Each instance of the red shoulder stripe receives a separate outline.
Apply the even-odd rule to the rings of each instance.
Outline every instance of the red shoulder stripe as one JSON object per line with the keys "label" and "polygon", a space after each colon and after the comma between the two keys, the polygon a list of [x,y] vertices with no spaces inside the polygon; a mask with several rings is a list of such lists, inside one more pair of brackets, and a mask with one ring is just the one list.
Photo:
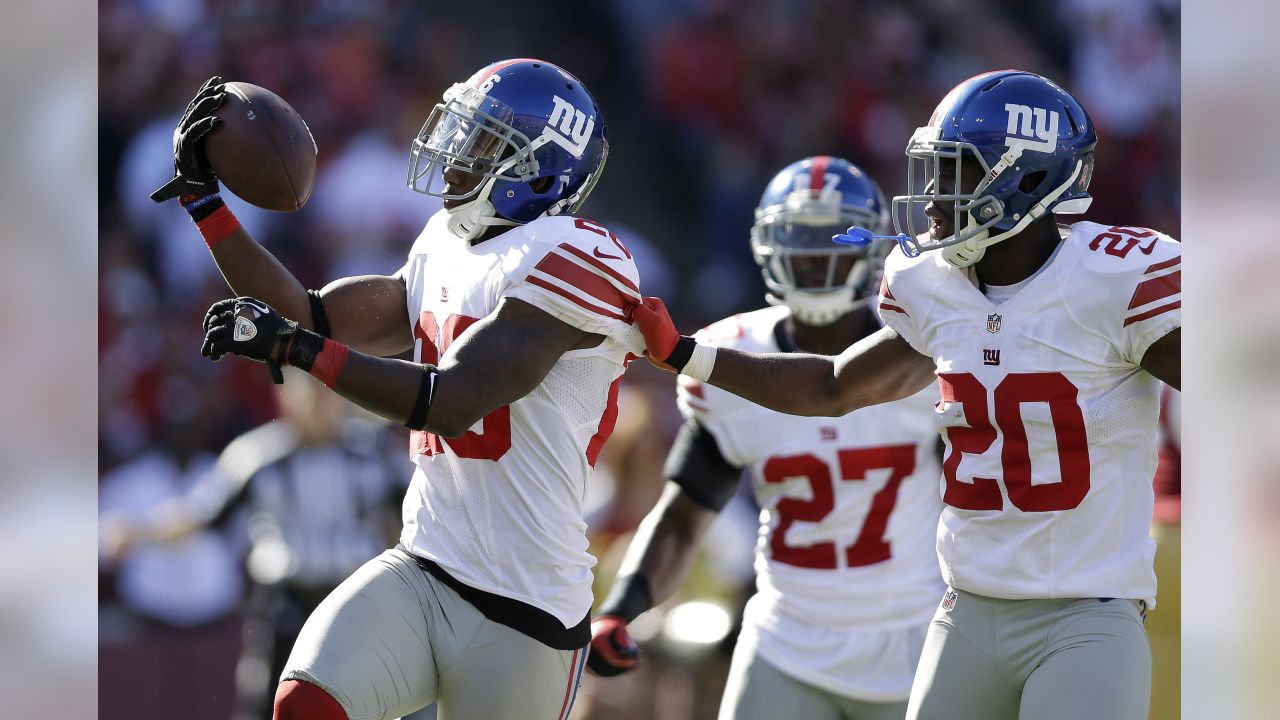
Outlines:
{"label": "red shoulder stripe", "polygon": [[880,293],[884,298],[891,299],[896,299],[892,294],[887,283],[887,278],[882,276],[880,289]]}
{"label": "red shoulder stripe", "polygon": [[536,270],[555,278],[596,299],[621,311],[629,304],[634,304],[636,299],[627,297],[607,279],[579,265],[555,252],[550,252],[535,266]]}
{"label": "red shoulder stripe", "polygon": [[1163,299],[1180,292],[1180,270],[1172,273],[1143,281],[1137,285],[1128,306],[1129,310]]}
{"label": "red shoulder stripe", "polygon": [[616,280],[625,287],[635,293],[638,299],[640,293],[638,288],[633,282],[623,275],[591,255],[567,243],[559,244],[559,248],[569,252],[575,256]]}
{"label": "red shoulder stripe", "polygon": [[1142,313],[1127,318],[1122,325],[1126,327],[1133,323],[1148,319],[1179,308],[1181,304],[1180,300],[1167,304]]}
{"label": "red shoulder stripe", "polygon": [[553,284],[531,275],[526,279],[530,284],[538,286],[562,296],[580,306],[597,314],[624,322],[630,322],[624,315],[607,310],[591,304],[576,296]]}
{"label": "red shoulder stripe", "polygon": [[885,302],[881,302],[879,306],[881,311],[888,311],[897,312],[909,317],[909,313],[899,306]]}
{"label": "red shoulder stripe", "polygon": [[1154,264],[1148,267],[1143,274],[1147,274],[1168,268],[1180,263],[1181,259],[1180,255],[1168,260]]}

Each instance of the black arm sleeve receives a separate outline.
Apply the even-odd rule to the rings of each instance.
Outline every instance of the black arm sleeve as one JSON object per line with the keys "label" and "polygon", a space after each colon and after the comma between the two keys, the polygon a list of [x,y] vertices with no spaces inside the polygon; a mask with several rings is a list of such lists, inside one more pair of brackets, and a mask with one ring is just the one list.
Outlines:
{"label": "black arm sleeve", "polygon": [[691,419],[684,424],[679,431],[664,466],[665,477],[680,486],[685,494],[700,505],[714,512],[720,512],[736,490],[742,470],[724,458],[713,435],[697,421]]}
{"label": "black arm sleeve", "polygon": [[326,310],[319,292],[315,290],[308,290],[307,292],[314,326],[313,331],[325,338],[332,338],[330,325]]}

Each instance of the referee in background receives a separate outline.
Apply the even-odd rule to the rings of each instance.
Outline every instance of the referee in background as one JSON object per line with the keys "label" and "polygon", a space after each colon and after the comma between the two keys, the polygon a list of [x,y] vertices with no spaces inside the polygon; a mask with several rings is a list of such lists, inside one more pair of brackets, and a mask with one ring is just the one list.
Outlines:
{"label": "referee in background", "polygon": [[208,526],[225,528],[245,552],[245,572],[250,584],[243,611],[242,645],[236,669],[237,702],[234,720],[257,720],[271,716],[276,683],[304,621],[329,592],[358,567],[394,544],[400,525],[399,509],[409,474],[395,462],[405,454],[393,431],[356,414],[363,412],[300,371],[286,368],[286,382],[278,387],[281,417],[235,438],[221,454],[215,466],[183,497],[157,506],[140,521],[102,520],[107,556],[117,560],[138,543],[169,541]]}

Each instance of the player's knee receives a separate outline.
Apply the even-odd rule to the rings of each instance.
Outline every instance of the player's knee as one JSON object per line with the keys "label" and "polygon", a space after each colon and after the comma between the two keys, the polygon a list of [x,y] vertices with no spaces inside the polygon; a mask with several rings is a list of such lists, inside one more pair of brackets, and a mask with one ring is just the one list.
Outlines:
{"label": "player's knee", "polygon": [[275,697],[274,704],[273,720],[348,720],[346,713],[338,702],[328,693],[316,685],[300,680],[285,680],[279,684]]}

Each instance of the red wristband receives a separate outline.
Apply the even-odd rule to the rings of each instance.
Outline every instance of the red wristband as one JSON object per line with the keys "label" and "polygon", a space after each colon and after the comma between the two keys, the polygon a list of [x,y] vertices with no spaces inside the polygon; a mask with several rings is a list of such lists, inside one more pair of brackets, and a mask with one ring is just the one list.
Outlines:
{"label": "red wristband", "polygon": [[224,205],[208,216],[196,223],[197,228],[203,237],[207,245],[210,249],[240,228],[241,224],[231,211]]}
{"label": "red wristband", "polygon": [[327,386],[331,388],[335,385],[336,381],[344,366],[347,359],[349,350],[347,346],[325,338],[321,351],[317,354],[314,363],[308,372]]}

